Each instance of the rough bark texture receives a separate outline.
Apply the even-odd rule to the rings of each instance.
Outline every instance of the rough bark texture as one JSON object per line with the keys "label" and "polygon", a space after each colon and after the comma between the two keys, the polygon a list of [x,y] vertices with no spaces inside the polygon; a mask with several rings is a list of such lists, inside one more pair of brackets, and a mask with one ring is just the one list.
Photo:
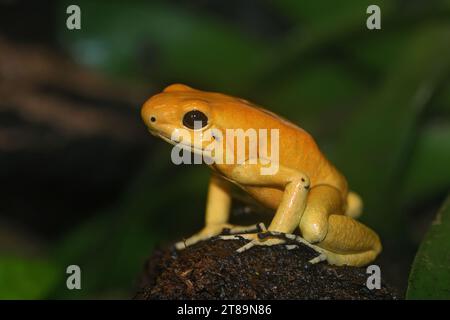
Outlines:
{"label": "rough bark texture", "polygon": [[325,262],[313,265],[307,262],[316,255],[314,251],[303,245],[296,249],[288,250],[283,246],[263,247],[255,247],[250,250],[240,254],[234,251],[245,243],[245,240],[224,241],[214,238],[177,252],[174,247],[158,250],[147,260],[140,284],[140,288],[134,298],[147,300],[154,299],[395,299],[399,298],[393,289],[383,282],[381,289],[369,290],[366,286],[367,277],[366,268],[347,267],[338,267],[329,265]]}

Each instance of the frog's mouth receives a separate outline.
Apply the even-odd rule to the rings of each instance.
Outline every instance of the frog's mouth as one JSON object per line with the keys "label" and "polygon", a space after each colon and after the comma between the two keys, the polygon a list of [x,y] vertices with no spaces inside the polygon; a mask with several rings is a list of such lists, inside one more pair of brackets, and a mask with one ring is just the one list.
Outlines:
{"label": "frog's mouth", "polygon": [[203,148],[199,148],[190,144],[175,140],[170,138],[164,134],[160,132],[154,131],[149,129],[150,133],[155,136],[160,138],[166,142],[175,146],[178,146],[182,148],[187,151],[200,154],[203,154],[204,150]]}

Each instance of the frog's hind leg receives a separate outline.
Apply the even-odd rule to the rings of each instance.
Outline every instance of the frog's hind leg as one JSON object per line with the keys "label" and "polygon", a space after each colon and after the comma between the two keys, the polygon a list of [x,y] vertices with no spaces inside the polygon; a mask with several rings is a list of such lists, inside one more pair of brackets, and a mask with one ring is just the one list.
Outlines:
{"label": "frog's hind leg", "polygon": [[361,223],[346,215],[342,214],[344,206],[343,207],[339,191],[330,186],[321,185],[315,187],[311,190],[308,198],[308,202],[300,223],[300,230],[304,239],[313,244],[325,250],[326,259],[330,264],[360,266],[365,265],[373,261],[381,250],[381,244],[379,239],[375,232]]}
{"label": "frog's hind leg", "polygon": [[357,221],[349,217],[342,215],[330,215],[328,222],[328,231],[324,240],[315,244],[319,247],[326,250],[327,260],[330,264],[339,265],[361,266],[366,265],[375,259],[382,249],[381,243],[376,233],[369,228]]}

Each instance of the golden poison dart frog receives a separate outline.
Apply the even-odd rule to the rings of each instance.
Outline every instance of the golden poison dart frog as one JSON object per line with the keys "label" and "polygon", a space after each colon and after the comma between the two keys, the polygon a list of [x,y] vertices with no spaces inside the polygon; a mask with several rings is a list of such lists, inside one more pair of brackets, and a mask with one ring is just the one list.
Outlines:
{"label": "golden poison dart frog", "polygon": [[[256,245],[269,246],[287,243],[301,242],[316,250],[319,254],[311,263],[327,260],[329,264],[359,266],[366,265],[375,259],[382,249],[378,235],[356,219],[362,211],[362,201],[356,193],[349,191],[346,179],[325,157],[310,134],[292,123],[243,99],[219,93],[201,91],[181,84],[174,84],[147,100],[141,110],[142,118],[151,133],[174,145],[180,145],[197,154],[207,154],[211,159],[211,144],[219,145],[215,152],[227,156],[225,161],[209,161],[208,165],[212,170],[207,199],[205,225],[201,231],[175,246],[179,249],[220,234],[227,228],[230,234],[221,237],[225,239],[245,238],[250,241],[237,251],[242,252]],[[229,224],[230,205],[233,195],[230,190],[233,183],[261,204],[275,212],[268,228],[261,224],[250,226],[238,226]],[[268,134],[274,139],[265,142],[265,147],[272,152],[263,152],[259,140],[251,147],[250,143],[244,147],[239,161],[236,139],[226,139],[228,131],[248,133],[251,129],[257,139],[261,133]]]}

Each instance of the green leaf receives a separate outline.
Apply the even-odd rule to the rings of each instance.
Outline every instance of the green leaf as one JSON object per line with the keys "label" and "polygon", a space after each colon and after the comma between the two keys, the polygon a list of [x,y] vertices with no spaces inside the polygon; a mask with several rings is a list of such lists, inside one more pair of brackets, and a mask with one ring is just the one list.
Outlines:
{"label": "green leaf", "polygon": [[413,264],[409,279],[409,284],[406,296],[407,299],[450,299],[450,193],[447,198],[432,224],[421,244]]}

